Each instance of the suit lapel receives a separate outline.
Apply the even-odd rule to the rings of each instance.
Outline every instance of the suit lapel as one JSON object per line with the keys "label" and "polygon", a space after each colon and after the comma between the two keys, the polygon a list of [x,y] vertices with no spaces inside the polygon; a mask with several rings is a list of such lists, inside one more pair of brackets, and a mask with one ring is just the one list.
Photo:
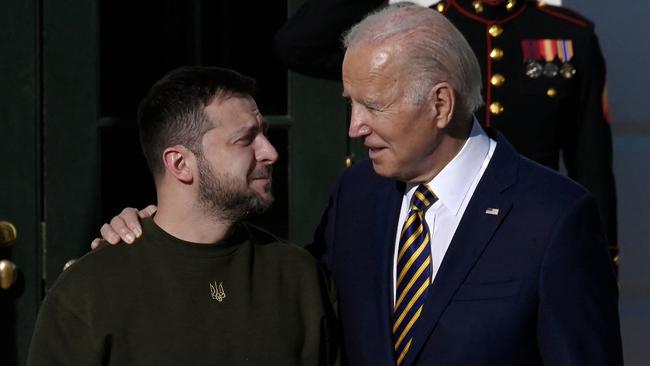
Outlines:
{"label": "suit lapel", "polygon": [[[512,209],[512,203],[506,190],[513,184],[516,178],[517,162],[518,156],[507,142],[502,138],[497,138],[497,148],[472,197],[465,211],[428,294],[423,313],[421,317],[416,324],[414,332],[414,342],[404,361],[403,366],[412,365],[416,359],[441,316],[490,241],[500,224]],[[499,210],[496,215],[494,209]]]}
{"label": "suit lapel", "polygon": [[391,181],[382,189],[378,190],[376,216],[375,221],[377,230],[374,231],[378,234],[376,240],[378,244],[377,253],[380,257],[380,266],[382,282],[381,291],[377,291],[377,296],[376,300],[380,310],[380,319],[382,319],[380,339],[382,347],[381,349],[390,351],[391,364],[395,365],[392,337],[392,306],[393,292],[392,283],[393,257],[396,232],[399,219],[400,210],[405,187],[403,183]]}

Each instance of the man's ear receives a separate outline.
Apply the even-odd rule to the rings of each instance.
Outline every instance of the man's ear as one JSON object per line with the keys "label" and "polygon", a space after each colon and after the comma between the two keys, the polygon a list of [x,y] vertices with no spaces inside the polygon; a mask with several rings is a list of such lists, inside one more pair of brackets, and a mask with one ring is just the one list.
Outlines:
{"label": "man's ear", "polygon": [[189,184],[193,182],[194,172],[193,168],[196,163],[195,155],[181,144],[166,148],[163,152],[163,161],[167,172],[183,183]]}
{"label": "man's ear", "polygon": [[430,100],[435,111],[435,120],[436,126],[440,129],[446,128],[451,121],[454,115],[455,103],[455,93],[451,86],[448,82],[441,82],[434,85],[431,90],[430,96]]}

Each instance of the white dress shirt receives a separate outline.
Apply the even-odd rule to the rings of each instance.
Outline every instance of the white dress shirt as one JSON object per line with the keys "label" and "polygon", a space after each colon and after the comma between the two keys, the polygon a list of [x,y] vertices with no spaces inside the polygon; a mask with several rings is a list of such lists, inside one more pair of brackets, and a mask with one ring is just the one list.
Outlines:
{"label": "white dress shirt", "polygon": [[[425,220],[431,236],[430,245],[432,261],[432,281],[434,280],[443,259],[468,204],[492,156],[496,146],[496,142],[487,136],[475,118],[469,137],[460,151],[427,185],[436,195],[439,199],[425,212]],[[412,196],[417,188],[417,184],[407,184],[400,211],[399,224],[395,240],[395,246],[393,262],[393,302],[395,297],[396,270],[400,236],[402,228],[407,217]]]}

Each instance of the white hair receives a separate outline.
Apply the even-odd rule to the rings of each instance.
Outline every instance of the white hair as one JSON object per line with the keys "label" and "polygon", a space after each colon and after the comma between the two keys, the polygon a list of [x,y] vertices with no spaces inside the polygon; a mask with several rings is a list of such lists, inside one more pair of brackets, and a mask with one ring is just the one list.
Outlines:
{"label": "white hair", "polygon": [[432,87],[439,82],[448,81],[460,102],[456,111],[468,116],[483,104],[481,93],[481,74],[478,62],[471,48],[463,36],[443,15],[432,9],[404,2],[390,5],[369,15],[345,33],[343,43],[345,48],[365,47],[380,44],[388,40],[399,42],[409,67],[410,83],[407,98],[412,102],[418,104],[425,101]]}

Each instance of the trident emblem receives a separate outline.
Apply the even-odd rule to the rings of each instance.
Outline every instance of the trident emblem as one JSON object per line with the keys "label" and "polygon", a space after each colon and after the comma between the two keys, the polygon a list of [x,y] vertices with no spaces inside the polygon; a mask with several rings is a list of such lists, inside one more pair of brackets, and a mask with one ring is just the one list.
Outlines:
{"label": "trident emblem", "polygon": [[224,290],[222,282],[217,283],[216,280],[214,283],[210,283],[210,287],[211,295],[212,299],[222,302],[225,297],[226,299],[226,294]]}

